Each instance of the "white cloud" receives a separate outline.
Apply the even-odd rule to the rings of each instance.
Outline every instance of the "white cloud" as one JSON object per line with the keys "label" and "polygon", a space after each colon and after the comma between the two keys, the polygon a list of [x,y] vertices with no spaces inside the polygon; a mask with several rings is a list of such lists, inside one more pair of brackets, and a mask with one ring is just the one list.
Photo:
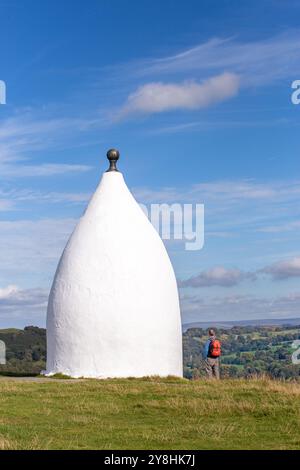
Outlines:
{"label": "white cloud", "polygon": [[194,288],[203,287],[219,286],[224,287],[230,287],[235,286],[247,279],[253,280],[256,276],[252,273],[244,272],[238,269],[227,269],[222,266],[216,266],[209,270],[201,272],[201,273],[186,280],[178,282],[180,287],[190,287]]}
{"label": "white cloud", "polygon": [[295,257],[290,259],[277,262],[258,270],[255,272],[244,272],[237,268],[229,269],[222,266],[217,266],[202,272],[185,280],[178,281],[179,287],[184,288],[190,287],[191,288],[196,288],[217,286],[226,287],[232,287],[237,285],[246,280],[256,280],[258,274],[267,274],[271,276],[272,280],[281,280],[296,277],[300,277],[300,257]]}
{"label": "white cloud", "polygon": [[5,299],[9,298],[14,294],[18,292],[18,287],[14,285],[8,285],[8,286],[4,288],[0,288],[0,299]]}
{"label": "white cloud", "polygon": [[237,94],[239,89],[239,76],[229,73],[225,73],[211,78],[202,83],[198,83],[193,81],[186,81],[180,84],[156,82],[149,83],[138,88],[134,93],[130,94],[123,108],[120,110],[119,117],[134,113],[156,113],[180,109],[186,109],[193,110],[203,108],[225,100],[231,98]]}
{"label": "white cloud", "polygon": [[261,272],[268,274],[275,280],[282,280],[295,277],[300,277],[300,257],[296,257],[286,260],[280,261],[269,266],[264,267]]}
{"label": "white cloud", "polygon": [[48,291],[40,288],[22,289],[15,286],[8,286],[4,288],[0,288],[0,327],[2,328],[15,326],[22,328],[25,326],[30,325],[45,326],[47,302],[48,298]]}

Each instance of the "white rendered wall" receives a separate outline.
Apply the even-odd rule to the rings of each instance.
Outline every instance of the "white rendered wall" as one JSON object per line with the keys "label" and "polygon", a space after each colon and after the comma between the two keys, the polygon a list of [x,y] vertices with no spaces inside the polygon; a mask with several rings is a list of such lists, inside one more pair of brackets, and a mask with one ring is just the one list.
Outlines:
{"label": "white rendered wall", "polygon": [[100,183],[85,212],[70,238],[60,260],[49,297],[47,317],[47,375],[62,373],[74,377],[119,377],[155,375],[165,376],[170,375],[182,376],[182,344],[180,312],[176,280],[170,260],[161,239],[127,188],[121,173],[117,172],[104,173]]}

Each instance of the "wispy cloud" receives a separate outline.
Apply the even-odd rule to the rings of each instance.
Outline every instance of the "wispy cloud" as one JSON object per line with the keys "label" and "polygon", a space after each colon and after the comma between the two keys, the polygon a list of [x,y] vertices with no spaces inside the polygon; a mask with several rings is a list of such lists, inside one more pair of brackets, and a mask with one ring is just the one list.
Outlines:
{"label": "wispy cloud", "polygon": [[[132,77],[139,77],[171,75],[183,76],[206,77],[217,71],[227,71],[242,76],[241,86],[248,86],[269,85],[281,79],[289,78],[300,70],[300,51],[298,46],[300,38],[300,30],[290,30],[270,38],[253,41],[240,41],[237,37],[225,38],[214,38],[170,56],[159,58],[148,59],[123,65],[122,73]],[[120,75],[120,65],[117,71]]]}
{"label": "wispy cloud", "polygon": [[273,233],[288,232],[296,230],[300,230],[300,220],[295,220],[297,221],[292,221],[285,223],[280,223],[277,225],[262,227],[262,228],[258,230],[265,233]]}
{"label": "wispy cloud", "polygon": [[0,212],[13,210],[14,206],[14,202],[8,199],[6,199],[0,198]]}
{"label": "wispy cloud", "polygon": [[[235,234],[246,236],[250,234],[252,244],[254,231],[261,235],[254,237],[269,246],[269,238],[272,234],[257,231],[267,227],[282,223],[282,219],[293,220],[297,217],[297,207],[300,207],[300,186],[298,181],[272,182],[262,182],[238,180],[234,181],[213,181],[194,185],[187,188],[178,188],[166,187],[154,189],[148,188],[135,188],[134,193],[138,201],[146,204],[153,203],[204,203],[206,208],[206,238],[223,237],[228,244]],[[45,218],[38,220],[0,220],[0,263],[1,267],[0,284],[21,284],[25,272],[27,278],[35,285],[49,286],[57,263],[65,244],[77,221],[75,218]],[[255,265],[248,268],[240,269],[238,264],[232,268],[233,261],[222,259],[223,268],[210,266],[219,266],[219,261],[206,261],[206,270],[190,272],[184,276],[178,271],[184,287],[220,286],[237,287],[242,281],[252,280],[256,271],[279,259],[278,251],[275,246],[272,254],[265,255],[260,253]],[[9,200],[13,208],[27,201],[34,201],[35,204],[78,203],[86,202],[91,197],[89,193],[58,192],[25,189],[0,192],[0,200]],[[243,252],[245,265],[247,255]],[[281,249],[280,255],[285,256]],[[255,273],[250,275],[248,271]]]}
{"label": "wispy cloud", "polygon": [[87,165],[57,164],[51,164],[29,165],[19,165],[0,165],[0,169],[1,175],[9,178],[30,177],[42,177],[74,173],[90,171],[91,167]]}
{"label": "wispy cloud", "polygon": [[181,188],[164,187],[157,190],[149,188],[135,188],[134,191],[136,196],[144,201],[156,201],[161,198],[163,201],[188,200],[195,200],[200,197],[211,200],[220,200],[232,203],[237,203],[256,200],[273,201],[282,202],[300,197],[300,181],[296,180],[275,181],[259,181],[252,179],[235,179],[230,180],[220,180],[207,182],[195,183],[188,188]]}
{"label": "wispy cloud", "polygon": [[233,295],[209,297],[204,298],[199,295],[181,295],[181,309],[184,323],[199,321],[236,320],[249,319],[257,319],[288,318],[299,317],[300,305],[300,293],[297,292],[286,295],[273,297],[261,297],[253,295]]}
{"label": "wispy cloud", "polygon": [[134,193],[138,201],[145,204],[158,203],[204,203],[206,212],[205,225],[206,234],[229,233],[247,231],[251,233],[255,232],[266,235],[273,232],[268,227],[277,227],[278,232],[286,230],[287,225],[291,230],[297,228],[297,223],[300,218],[300,184],[299,180],[272,181],[237,180],[226,180],[222,181],[213,181],[193,184],[189,187],[179,188],[168,187],[155,189],[147,188],[135,188]]}
{"label": "wispy cloud", "polygon": [[[42,157],[43,151],[56,148],[64,142],[68,142],[68,135],[71,140],[71,134],[77,131],[84,131],[95,124],[93,120],[89,121],[67,118],[63,119],[47,118],[42,119],[37,115],[32,112],[28,113],[24,112],[3,121],[0,125],[0,175],[9,178],[52,176],[55,175],[78,172],[84,172],[90,170],[90,166],[83,164],[47,163]],[[33,164],[31,160],[35,160]]]}
{"label": "wispy cloud", "polygon": [[91,196],[91,193],[77,192],[59,192],[51,191],[47,192],[30,190],[15,190],[10,192],[10,196],[12,197],[13,201],[30,201],[34,202],[38,204],[43,203],[80,203],[84,203],[88,202]]}
{"label": "wispy cloud", "polygon": [[23,286],[24,278],[27,284],[49,286],[59,258],[65,245],[67,240],[76,224],[76,219],[64,219],[49,218],[37,220],[14,220],[0,221],[0,263],[1,267],[0,278],[0,285],[6,283],[11,283]]}
{"label": "wispy cloud", "polygon": [[225,129],[262,128],[279,128],[295,126],[299,126],[298,122],[285,119],[276,119],[264,120],[264,121],[255,119],[251,120],[247,119],[242,119],[236,120],[231,118],[227,119],[223,117],[223,119],[213,118],[205,116],[205,119],[162,126],[149,130],[149,135],[174,134],[182,133],[184,132],[215,131],[219,129]]}
{"label": "wispy cloud", "polygon": [[[124,104],[115,108],[111,122],[115,122],[129,115],[149,114],[174,110],[191,110],[200,109],[222,101],[236,95],[239,91],[263,86],[268,87],[275,85],[284,80],[291,80],[300,73],[300,51],[298,46],[300,39],[300,30],[288,30],[281,34],[267,38],[250,41],[242,41],[237,37],[213,38],[189,48],[164,57],[146,58],[108,67],[103,70],[102,76],[108,76],[110,82],[123,93],[127,91],[127,98]],[[181,123],[181,129],[190,129],[205,125],[201,123]],[[258,126],[257,120],[251,122],[246,122],[235,121],[234,126]],[[176,130],[178,123],[166,129]],[[223,125],[231,125],[227,120]],[[269,125],[264,121],[261,126]]]}
{"label": "wispy cloud", "polygon": [[6,212],[13,211],[23,208],[22,204],[28,202],[34,206],[38,205],[61,204],[61,203],[68,204],[80,204],[87,203],[91,196],[91,192],[67,192],[47,191],[28,189],[18,189],[14,188],[5,190],[0,188],[0,212]]}
{"label": "wispy cloud", "polygon": [[125,104],[121,109],[119,113],[119,119],[130,114],[141,113],[149,114],[152,113],[157,113],[174,110],[194,110],[207,107],[211,105],[225,100],[231,98],[237,94],[239,89],[239,76],[229,73],[222,73],[224,74],[212,77],[202,83],[198,83],[193,81],[188,81],[181,83],[171,83],[153,82],[141,86],[134,92],[129,95]]}

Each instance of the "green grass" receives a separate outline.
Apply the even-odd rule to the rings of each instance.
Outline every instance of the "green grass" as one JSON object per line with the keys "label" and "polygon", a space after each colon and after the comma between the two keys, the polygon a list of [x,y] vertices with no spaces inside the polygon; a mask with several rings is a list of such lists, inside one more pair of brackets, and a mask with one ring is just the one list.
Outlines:
{"label": "green grass", "polygon": [[202,380],[191,382],[186,380],[153,378],[118,380],[55,380],[37,379],[33,381],[17,380],[2,378],[0,382],[0,449],[274,449],[300,449],[300,384],[278,382],[267,379],[235,380],[223,380],[219,383]]}
{"label": "green grass", "polygon": [[[71,379],[71,377],[67,375],[61,373],[57,373],[51,376],[52,379],[61,379],[66,380]],[[39,377],[41,378],[44,376],[40,375]]]}
{"label": "green grass", "polygon": [[22,330],[14,328],[8,328],[6,329],[2,329],[0,330],[1,334],[20,334],[18,335],[22,334]]}

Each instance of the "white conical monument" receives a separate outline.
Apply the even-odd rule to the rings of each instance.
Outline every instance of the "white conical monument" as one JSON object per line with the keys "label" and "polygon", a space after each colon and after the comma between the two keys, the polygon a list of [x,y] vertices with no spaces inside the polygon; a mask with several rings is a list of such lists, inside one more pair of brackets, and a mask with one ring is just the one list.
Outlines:
{"label": "white conical monument", "polygon": [[164,245],[159,236],[128,189],[121,174],[116,168],[119,152],[111,149],[107,154],[111,166],[103,176],[83,215],[68,242],[58,265],[49,298],[47,317],[47,365],[46,376],[60,373],[75,377],[93,377],[97,378],[159,375],[164,376],[171,375],[182,376],[182,347],[181,324],[177,285],[173,269]]}

